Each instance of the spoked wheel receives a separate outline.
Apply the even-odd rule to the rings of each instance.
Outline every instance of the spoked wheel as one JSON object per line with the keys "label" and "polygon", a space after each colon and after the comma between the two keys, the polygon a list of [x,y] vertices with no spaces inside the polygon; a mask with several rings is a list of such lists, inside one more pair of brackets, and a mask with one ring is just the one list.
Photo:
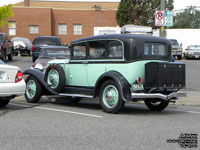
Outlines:
{"label": "spoked wheel", "polygon": [[119,91],[119,89],[115,82],[113,80],[109,80],[103,83],[100,91],[100,95],[99,99],[100,103],[101,106],[104,111],[110,113],[118,113],[123,107],[125,102],[122,100],[121,95]]}
{"label": "spoked wheel", "polygon": [[10,99],[0,99],[0,107],[3,107],[7,105],[10,101]]}
{"label": "spoked wheel", "polygon": [[65,85],[65,74],[63,68],[59,65],[51,64],[53,65],[48,66],[45,74],[45,80],[49,86],[49,87],[53,89],[54,91],[59,92],[62,90],[63,90],[63,89]]}
{"label": "spoked wheel", "polygon": [[27,101],[27,102],[32,103],[37,103],[39,100],[42,94],[42,87],[38,80],[34,77],[33,76],[29,76],[26,80],[26,86],[25,97]]}
{"label": "spoked wheel", "polygon": [[144,101],[146,105],[150,110],[157,111],[162,111],[163,110],[168,106],[169,102],[163,102],[158,99],[152,99],[154,100],[150,99],[148,99]]}

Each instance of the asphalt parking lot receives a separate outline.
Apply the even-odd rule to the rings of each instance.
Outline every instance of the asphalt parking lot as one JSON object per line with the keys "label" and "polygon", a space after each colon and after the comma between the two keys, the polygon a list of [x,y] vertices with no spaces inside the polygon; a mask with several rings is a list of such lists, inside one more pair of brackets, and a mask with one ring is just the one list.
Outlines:
{"label": "asphalt parking lot", "polygon": [[[181,92],[186,92],[188,96],[180,99],[178,103],[171,105],[161,112],[156,112],[148,110],[144,104],[130,102],[126,103],[124,110],[118,114],[112,114],[104,113],[101,109],[97,99],[83,99],[80,103],[72,104],[67,101],[63,98],[56,98],[43,96],[38,104],[30,104],[25,101],[23,96],[16,98],[6,107],[0,110],[0,149],[5,150],[9,149],[14,150],[40,149],[45,150],[61,150],[65,149],[70,150],[86,150],[90,149],[99,150],[103,149],[108,150],[114,149],[118,150],[125,149],[130,150],[134,149],[153,150],[158,149],[162,150],[171,149],[184,149],[187,143],[189,138],[190,145],[195,146],[197,150],[200,145],[198,145],[200,132],[200,91],[199,87],[200,83],[199,77],[200,71],[200,60],[182,60],[186,65],[187,86],[188,87]],[[6,63],[19,66],[23,71],[29,68],[32,64],[31,57],[18,57],[14,57],[14,61]],[[191,136],[196,137],[197,141],[191,140]]]}

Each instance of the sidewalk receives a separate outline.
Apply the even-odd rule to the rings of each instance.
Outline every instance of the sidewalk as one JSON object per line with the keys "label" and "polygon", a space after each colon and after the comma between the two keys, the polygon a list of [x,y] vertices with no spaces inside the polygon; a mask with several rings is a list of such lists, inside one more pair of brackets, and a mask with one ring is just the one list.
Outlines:
{"label": "sidewalk", "polygon": [[192,106],[196,105],[194,106],[200,106],[200,91],[188,91],[184,90],[186,91],[180,91],[187,94],[187,97],[180,97],[179,100],[176,101],[175,105],[194,105]]}

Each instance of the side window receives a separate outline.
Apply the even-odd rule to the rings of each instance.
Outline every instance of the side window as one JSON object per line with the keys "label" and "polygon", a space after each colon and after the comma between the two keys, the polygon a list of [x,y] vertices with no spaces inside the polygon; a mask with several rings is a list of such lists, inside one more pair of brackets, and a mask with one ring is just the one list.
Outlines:
{"label": "side window", "polygon": [[121,42],[117,41],[109,41],[109,49],[108,58],[112,58],[117,59],[123,58],[122,57],[123,50]]}
{"label": "side window", "polygon": [[106,41],[104,40],[100,41],[94,41],[88,42],[89,46],[89,53],[88,58],[94,59],[98,59],[105,58],[106,50]]}
{"label": "side window", "polygon": [[71,47],[73,47],[73,54],[72,59],[86,59],[86,44],[84,43],[77,43],[79,44],[75,44]]}

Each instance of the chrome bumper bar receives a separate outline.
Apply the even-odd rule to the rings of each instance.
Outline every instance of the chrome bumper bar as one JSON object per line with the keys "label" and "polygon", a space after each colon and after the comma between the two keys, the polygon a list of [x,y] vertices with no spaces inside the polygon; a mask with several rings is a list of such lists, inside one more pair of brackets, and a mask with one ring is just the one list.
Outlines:
{"label": "chrome bumper bar", "polygon": [[177,99],[178,98],[178,94],[175,92],[172,93],[168,95],[166,95],[159,93],[132,93],[131,96],[132,99],[139,99],[154,98],[158,98],[164,100],[169,100],[173,98],[173,99]]}

